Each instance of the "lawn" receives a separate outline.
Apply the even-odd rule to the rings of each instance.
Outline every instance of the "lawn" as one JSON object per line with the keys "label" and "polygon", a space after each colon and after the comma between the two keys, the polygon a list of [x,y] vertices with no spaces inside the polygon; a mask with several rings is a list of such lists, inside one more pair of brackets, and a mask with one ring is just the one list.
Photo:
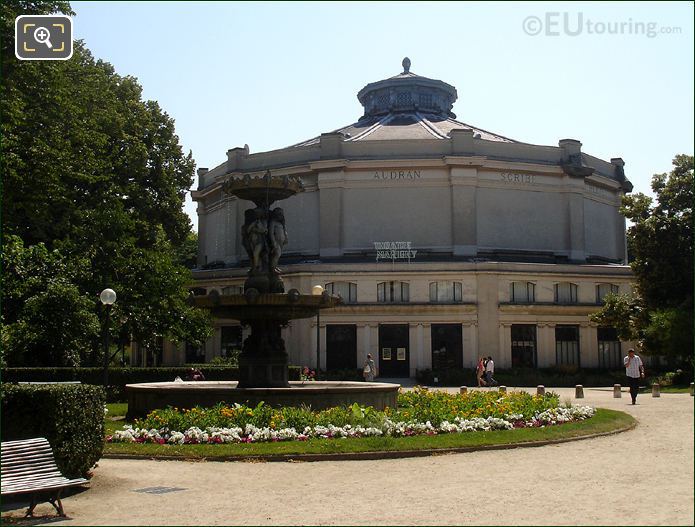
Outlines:
{"label": "lawn", "polygon": [[[432,435],[421,435],[410,437],[372,437],[341,439],[313,439],[306,441],[271,442],[263,443],[206,445],[208,444],[168,445],[129,443],[106,443],[104,455],[121,455],[151,457],[176,457],[188,459],[229,459],[259,456],[317,454],[358,453],[379,451],[384,452],[415,450],[475,448],[502,445],[520,444],[541,441],[571,439],[589,435],[619,431],[634,425],[636,421],[626,413],[598,408],[594,417],[583,421],[542,428],[523,428],[519,429]],[[110,418],[126,414],[126,405],[108,405]],[[124,420],[112,421],[107,418],[106,425],[108,435],[123,426]]]}

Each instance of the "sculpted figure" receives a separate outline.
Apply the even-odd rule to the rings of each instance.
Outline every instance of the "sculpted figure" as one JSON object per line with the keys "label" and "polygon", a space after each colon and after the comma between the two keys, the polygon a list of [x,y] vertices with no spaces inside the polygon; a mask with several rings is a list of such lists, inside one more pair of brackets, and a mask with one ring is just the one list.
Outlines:
{"label": "sculpted figure", "polygon": [[280,207],[273,209],[270,215],[270,219],[268,228],[269,232],[270,250],[270,254],[269,269],[279,273],[279,269],[277,267],[282,251],[283,247],[287,244],[288,240],[287,232],[285,226],[284,212]]}
{"label": "sculpted figure", "polygon": [[245,222],[242,228],[242,243],[249,257],[251,265],[251,271],[261,271],[263,267],[263,258],[267,251],[267,247],[266,236],[268,232],[264,219],[265,213],[260,207],[255,209],[247,209],[245,212]]}

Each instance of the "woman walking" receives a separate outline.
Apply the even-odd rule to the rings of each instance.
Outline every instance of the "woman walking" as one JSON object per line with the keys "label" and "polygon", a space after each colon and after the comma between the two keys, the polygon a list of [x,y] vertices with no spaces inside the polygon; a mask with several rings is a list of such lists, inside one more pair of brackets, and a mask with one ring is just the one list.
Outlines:
{"label": "woman walking", "polygon": [[486,385],[485,381],[483,379],[483,375],[485,370],[485,366],[484,361],[482,357],[480,357],[476,368],[476,376],[478,384],[478,388]]}
{"label": "woman walking", "polygon": [[373,382],[375,377],[377,374],[375,362],[372,358],[371,354],[368,354],[363,370],[363,376],[366,382]]}

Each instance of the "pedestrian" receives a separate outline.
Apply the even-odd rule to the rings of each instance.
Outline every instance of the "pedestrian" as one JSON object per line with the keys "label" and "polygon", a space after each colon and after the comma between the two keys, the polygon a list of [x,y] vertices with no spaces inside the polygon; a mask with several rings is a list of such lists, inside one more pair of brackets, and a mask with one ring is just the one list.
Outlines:
{"label": "pedestrian", "polygon": [[201,370],[200,370],[196,368],[190,368],[190,369],[187,376],[189,381],[205,381],[205,378]]}
{"label": "pedestrian", "polygon": [[485,380],[484,382],[483,377],[485,370],[485,366],[483,357],[479,357],[479,358],[476,369],[476,376],[478,387],[485,386]]}
{"label": "pedestrian", "polygon": [[641,378],[644,378],[644,366],[640,357],[636,355],[634,348],[629,348],[627,357],[624,357],[624,363],[626,370],[626,374],[633,406],[636,404],[636,399],[639,387],[639,382]]}
{"label": "pedestrian", "polygon": [[367,354],[367,359],[365,362],[363,369],[363,375],[364,379],[368,382],[373,382],[377,373],[376,365],[372,358],[371,354]]}
{"label": "pedestrian", "polygon": [[487,361],[485,364],[485,382],[487,386],[492,386],[497,384],[493,377],[494,371],[494,362],[491,356],[488,356]]}

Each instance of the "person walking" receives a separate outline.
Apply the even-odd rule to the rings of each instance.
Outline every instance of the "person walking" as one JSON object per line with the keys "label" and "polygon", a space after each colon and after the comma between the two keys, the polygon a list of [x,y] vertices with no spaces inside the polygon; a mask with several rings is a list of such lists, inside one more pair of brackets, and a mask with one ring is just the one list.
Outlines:
{"label": "person walking", "polygon": [[626,373],[632,401],[632,405],[636,405],[636,399],[638,392],[640,379],[645,377],[643,363],[640,357],[636,355],[634,349],[630,348],[628,351],[628,355],[624,357],[624,364],[626,369]]}
{"label": "person walking", "polygon": [[485,386],[485,380],[484,382],[483,377],[485,370],[485,366],[483,357],[479,357],[479,360],[477,364],[476,371],[476,375],[478,387]]}
{"label": "person walking", "polygon": [[366,382],[373,382],[377,373],[375,362],[372,358],[371,354],[367,354],[367,359],[365,362],[363,369],[363,376]]}
{"label": "person walking", "polygon": [[492,386],[497,384],[493,377],[494,371],[494,362],[491,356],[488,356],[487,361],[485,365],[485,381],[488,386]]}

